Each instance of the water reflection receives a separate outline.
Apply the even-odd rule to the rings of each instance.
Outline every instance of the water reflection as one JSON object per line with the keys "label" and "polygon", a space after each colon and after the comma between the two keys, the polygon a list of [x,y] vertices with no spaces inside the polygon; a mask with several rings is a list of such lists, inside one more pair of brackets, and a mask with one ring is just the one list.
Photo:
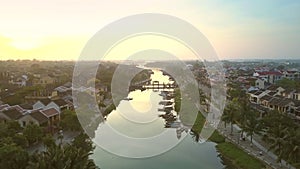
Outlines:
{"label": "water reflection", "polygon": [[[133,100],[128,99],[122,100],[115,110],[108,115],[105,122],[101,123],[96,131],[94,141],[102,143],[102,148],[116,154],[120,154],[125,155],[129,152],[137,156],[141,155],[140,152],[146,152],[159,155],[154,157],[136,160],[117,156],[105,151],[101,148],[97,147],[92,157],[101,168],[108,169],[133,169],[144,168],[148,169],[153,168],[157,169],[162,168],[164,169],[169,168],[176,169],[187,168],[191,169],[195,168],[223,168],[223,165],[214,147],[216,144],[208,142],[203,144],[198,143],[201,139],[198,133],[190,129],[192,127],[184,125],[181,121],[180,115],[174,111],[174,89],[168,89],[166,90],[136,90],[129,93],[127,97]],[[154,69],[151,76],[152,82],[157,81],[160,83],[171,83],[173,79],[166,75],[161,71]],[[163,154],[158,153],[160,148],[168,146],[169,151]],[[174,148],[170,145],[179,143],[178,139],[183,141]],[[164,134],[164,140],[155,138]],[[152,138],[152,140],[145,141],[144,138]],[[127,138],[125,140],[122,136]],[[188,135],[190,137],[184,137]],[[118,133],[118,135],[113,134]]]}

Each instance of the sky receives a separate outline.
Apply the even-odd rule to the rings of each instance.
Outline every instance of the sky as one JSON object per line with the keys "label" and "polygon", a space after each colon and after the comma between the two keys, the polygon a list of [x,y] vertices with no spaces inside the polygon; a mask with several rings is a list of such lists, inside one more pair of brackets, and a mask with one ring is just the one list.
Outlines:
{"label": "sky", "polygon": [[[300,1],[294,0],[256,0],[250,1],[242,0],[238,1],[234,0],[185,0],[187,1],[179,0],[166,1],[156,0],[134,0],[120,1],[112,0],[108,1],[94,0],[50,0],[52,1],[31,0],[21,1],[13,0],[7,1],[1,0],[0,13],[0,60],[19,59],[60,60],[77,60],[82,50],[90,38],[104,26],[114,21],[127,16],[143,13],[157,13],[166,14],[180,18],[190,23],[203,33],[213,46],[218,55],[219,59],[300,59],[300,11]],[[134,46],[142,44],[133,40],[130,46]],[[163,45],[166,44],[157,39],[155,43]],[[125,54],[122,50],[117,55]],[[174,44],[173,49],[177,49],[176,44]],[[184,53],[186,56],[190,53]]]}

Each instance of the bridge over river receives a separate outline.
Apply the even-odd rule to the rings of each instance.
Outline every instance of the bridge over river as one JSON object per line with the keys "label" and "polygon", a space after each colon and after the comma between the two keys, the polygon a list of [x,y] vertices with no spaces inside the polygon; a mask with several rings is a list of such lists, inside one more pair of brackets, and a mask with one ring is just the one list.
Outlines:
{"label": "bridge over river", "polygon": [[146,80],[138,83],[132,84],[129,86],[129,91],[139,90],[143,90],[141,91],[148,89],[157,90],[174,89],[178,87],[179,86],[175,83],[159,83],[159,81],[152,81],[151,83],[151,80],[149,81],[150,80]]}

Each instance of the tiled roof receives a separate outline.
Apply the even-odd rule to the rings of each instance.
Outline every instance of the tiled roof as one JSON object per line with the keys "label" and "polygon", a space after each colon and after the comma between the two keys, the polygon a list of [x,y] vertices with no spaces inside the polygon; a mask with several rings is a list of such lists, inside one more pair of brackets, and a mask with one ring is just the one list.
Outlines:
{"label": "tiled roof", "polygon": [[67,102],[62,99],[56,99],[58,100],[53,100],[53,102],[59,106],[64,106],[68,104]]}
{"label": "tiled roof", "polygon": [[32,105],[27,103],[24,103],[19,106],[23,108],[23,109],[27,109],[28,110],[33,109],[33,106]]}
{"label": "tiled roof", "polygon": [[10,108],[12,109],[4,110],[3,113],[4,114],[10,118],[12,120],[16,120],[22,117],[23,115],[23,113],[16,108]]}
{"label": "tiled roof", "polygon": [[267,89],[273,91],[277,90],[278,86],[274,85],[269,86]]}
{"label": "tiled roof", "polygon": [[267,71],[263,72],[258,72],[259,75],[282,75],[282,73],[277,71]]}
{"label": "tiled roof", "polygon": [[290,99],[279,97],[274,97],[270,102],[271,105],[276,105],[281,107],[285,106],[290,103],[292,102],[294,102]]}
{"label": "tiled roof", "polygon": [[49,108],[51,109],[41,110],[41,111],[47,118],[48,116],[48,118],[59,114],[59,112],[54,108]]}
{"label": "tiled roof", "polygon": [[267,95],[263,96],[260,100],[270,101],[274,98],[273,97],[269,95]]}
{"label": "tiled roof", "polygon": [[49,104],[51,101],[51,99],[47,98],[45,99],[40,99],[39,101],[43,103],[45,106]]}
{"label": "tiled roof", "polygon": [[35,119],[41,124],[42,124],[48,121],[48,118],[42,113],[38,110],[31,112],[29,115],[33,117]]}
{"label": "tiled roof", "polygon": [[277,92],[275,91],[267,93],[271,96],[273,96],[277,94]]}

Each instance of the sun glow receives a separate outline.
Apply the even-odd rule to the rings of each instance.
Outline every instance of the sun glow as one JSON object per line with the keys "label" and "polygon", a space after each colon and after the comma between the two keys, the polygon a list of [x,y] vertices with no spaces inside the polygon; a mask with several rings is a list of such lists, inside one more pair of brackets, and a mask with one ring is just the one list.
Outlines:
{"label": "sun glow", "polygon": [[20,38],[22,39],[17,39],[13,40],[10,44],[10,46],[19,50],[30,50],[35,49],[41,46],[40,42],[39,41],[35,39],[25,38]]}

